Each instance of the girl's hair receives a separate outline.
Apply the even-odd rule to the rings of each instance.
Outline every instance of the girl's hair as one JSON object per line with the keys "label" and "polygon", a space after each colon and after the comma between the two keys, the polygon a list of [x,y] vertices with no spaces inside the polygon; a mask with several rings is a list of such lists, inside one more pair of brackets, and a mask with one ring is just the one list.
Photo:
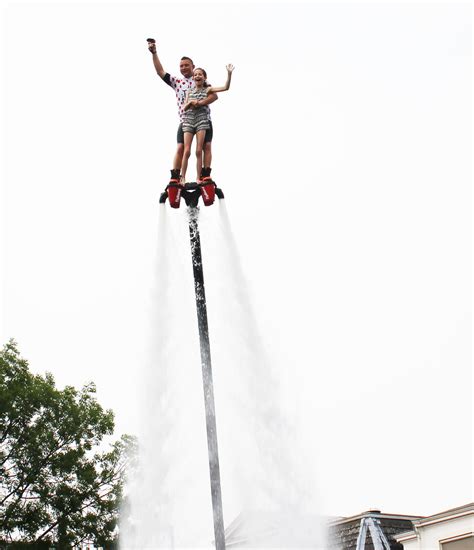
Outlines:
{"label": "girl's hair", "polygon": [[193,75],[194,73],[194,72],[198,70],[202,71],[202,72],[204,76],[205,80],[203,84],[203,87],[208,87],[207,78],[207,74],[205,70],[203,68],[199,67],[193,70]]}

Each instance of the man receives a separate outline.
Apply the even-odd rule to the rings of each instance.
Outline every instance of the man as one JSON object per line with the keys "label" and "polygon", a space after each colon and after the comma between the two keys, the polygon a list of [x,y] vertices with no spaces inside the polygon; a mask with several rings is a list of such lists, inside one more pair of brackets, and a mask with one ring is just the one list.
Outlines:
{"label": "man", "polygon": [[[180,61],[180,72],[183,78],[172,76],[164,70],[156,50],[156,44],[154,39],[148,39],[148,48],[153,57],[153,63],[157,73],[163,81],[173,88],[176,95],[180,120],[177,135],[177,149],[174,157],[170,183],[180,183],[180,170],[184,149],[184,137],[182,129],[182,124],[184,108],[184,104],[187,90],[194,87],[193,73],[194,67],[193,61],[188,57],[182,57]],[[212,144],[213,130],[209,111],[209,118],[210,128],[206,132],[204,143],[203,162],[203,168],[200,176],[199,174],[197,179],[210,180],[211,165],[212,157]],[[199,101],[199,106],[209,105],[217,99],[217,93],[212,93],[206,98]]]}

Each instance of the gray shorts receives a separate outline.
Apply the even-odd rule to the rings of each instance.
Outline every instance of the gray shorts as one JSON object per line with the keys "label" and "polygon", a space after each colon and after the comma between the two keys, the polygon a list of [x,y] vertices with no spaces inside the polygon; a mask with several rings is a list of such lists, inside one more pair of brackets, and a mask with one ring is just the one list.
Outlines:
{"label": "gray shorts", "polygon": [[[204,141],[205,143],[212,142],[213,136],[213,130],[212,123],[213,122],[209,121],[209,127],[206,131],[205,139]],[[184,137],[182,123],[181,123],[178,128],[177,135],[177,143],[179,144],[183,144],[184,142]]]}
{"label": "gray shorts", "polygon": [[208,109],[204,107],[198,107],[200,108],[190,109],[184,113],[183,118],[183,133],[190,133],[194,134],[202,130],[208,130],[210,126],[209,122]]}
{"label": "gray shorts", "polygon": [[194,123],[189,123],[185,121],[182,126],[183,133],[190,133],[194,134],[201,130],[205,131],[209,129],[210,125],[208,120],[199,120],[201,121],[197,121]]}

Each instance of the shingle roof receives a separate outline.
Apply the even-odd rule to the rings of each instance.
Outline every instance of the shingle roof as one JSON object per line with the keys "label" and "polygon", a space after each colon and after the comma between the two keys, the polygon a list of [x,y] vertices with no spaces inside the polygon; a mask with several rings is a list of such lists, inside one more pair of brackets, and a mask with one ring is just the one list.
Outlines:
{"label": "shingle roof", "polygon": [[[413,521],[420,518],[413,516],[403,516],[388,514],[384,514],[378,511],[369,511],[362,514],[348,518],[340,518],[330,522],[328,533],[328,550],[356,550],[362,519],[372,517],[377,521],[388,541],[390,545],[391,550],[402,550],[402,545],[396,542],[394,535],[413,528]],[[365,542],[365,550],[374,550],[374,545],[370,531],[368,529]]]}
{"label": "shingle roof", "polygon": [[[420,519],[420,516],[406,516],[391,514],[385,514],[378,511],[371,510],[352,517],[345,517],[331,518],[321,522],[321,518],[314,517],[300,518],[305,530],[314,527],[314,533],[318,531],[317,527],[320,523],[328,525],[326,550],[356,550],[362,519],[367,518],[374,518],[378,523],[389,543],[391,550],[402,550],[403,546],[394,539],[395,535],[413,528],[413,521]],[[229,549],[248,548],[280,540],[280,527],[285,524],[284,518],[253,511],[247,511],[239,515],[226,529],[226,545]],[[374,545],[370,531],[367,529],[364,550],[374,550]]]}

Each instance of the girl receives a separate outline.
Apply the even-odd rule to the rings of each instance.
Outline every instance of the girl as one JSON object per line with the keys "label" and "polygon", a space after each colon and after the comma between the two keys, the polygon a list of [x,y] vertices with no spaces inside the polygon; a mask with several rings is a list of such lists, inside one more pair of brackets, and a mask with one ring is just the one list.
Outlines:
{"label": "girl", "polygon": [[230,64],[226,66],[228,75],[225,86],[219,87],[209,87],[206,81],[207,75],[205,70],[201,68],[194,69],[193,76],[195,87],[187,91],[184,108],[183,124],[182,124],[184,136],[184,150],[181,168],[181,183],[184,184],[189,157],[194,134],[196,134],[197,179],[200,180],[201,176],[203,147],[206,130],[210,127],[209,120],[209,109],[207,105],[202,106],[201,102],[208,94],[220,92],[228,90],[230,86],[232,71],[234,70],[234,66]]}

